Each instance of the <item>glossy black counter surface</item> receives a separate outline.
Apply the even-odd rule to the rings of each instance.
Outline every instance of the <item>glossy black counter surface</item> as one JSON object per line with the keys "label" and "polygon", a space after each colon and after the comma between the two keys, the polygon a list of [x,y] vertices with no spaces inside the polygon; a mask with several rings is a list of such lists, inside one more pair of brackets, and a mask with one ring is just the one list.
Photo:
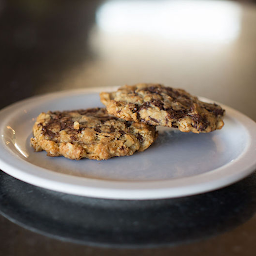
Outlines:
{"label": "glossy black counter surface", "polygon": [[[153,24],[148,18],[156,6],[152,6],[152,1],[145,1],[142,10],[132,2],[130,8],[128,1],[122,1],[127,5],[119,10],[123,18],[119,22],[109,23],[110,17],[117,17],[115,1],[41,1],[0,1],[0,108],[29,97],[45,93],[78,88],[110,86],[146,82],[158,82],[175,87],[181,87],[194,94],[210,98],[236,109],[256,121],[256,72],[256,54],[255,50],[256,38],[256,6],[224,2],[225,6],[211,5],[202,10],[226,10],[218,19],[229,26],[227,30],[218,29],[218,22],[205,19],[205,27],[195,31],[199,36],[195,39],[190,32],[191,38],[179,38],[179,33],[172,37],[176,30],[159,32],[157,28],[162,27],[155,19]],[[109,200],[80,197],[51,191],[29,185],[0,171],[0,255],[8,256],[25,255],[169,255],[254,255],[256,250],[256,217],[255,213],[256,201],[255,191],[256,173],[235,184],[219,190],[195,196],[171,199],[138,201]],[[138,23],[142,33],[138,33],[136,26],[127,26],[127,8],[140,10],[133,15],[133,21],[140,15],[153,27],[149,29]],[[213,37],[205,32],[215,27],[219,33]],[[164,5],[159,1],[155,1],[158,5],[157,10],[169,7]],[[183,21],[183,32],[190,23]],[[199,6],[193,5],[190,9],[197,11]],[[185,15],[180,7],[180,16]],[[209,12],[209,17],[215,13]]]}
{"label": "glossy black counter surface", "polygon": [[134,201],[96,199],[69,195],[44,189],[27,184],[1,172],[0,177],[0,209],[2,216],[9,219],[12,223],[1,217],[1,226],[6,228],[2,235],[1,252],[5,255],[15,255],[19,247],[19,255],[32,255],[40,247],[39,255],[55,255],[59,253],[67,256],[72,247],[77,256],[84,251],[90,251],[90,255],[98,255],[102,253],[106,255],[112,255],[116,253],[122,255],[130,255],[136,251],[145,255],[151,255],[154,251],[162,255],[166,255],[171,252],[184,253],[188,250],[193,255],[201,255],[206,253],[210,255],[231,255],[242,250],[247,255],[252,255],[254,247],[253,241],[256,204],[255,188],[256,182],[255,173],[243,180],[231,186],[209,193],[187,197],[171,199]]}

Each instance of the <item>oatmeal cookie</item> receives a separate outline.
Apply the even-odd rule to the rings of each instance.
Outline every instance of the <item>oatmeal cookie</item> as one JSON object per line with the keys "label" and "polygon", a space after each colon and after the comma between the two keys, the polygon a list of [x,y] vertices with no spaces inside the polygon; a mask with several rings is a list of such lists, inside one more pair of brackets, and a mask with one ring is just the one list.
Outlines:
{"label": "oatmeal cookie", "polygon": [[70,159],[78,159],[85,158],[102,160],[117,156],[124,156],[131,155],[137,151],[143,151],[151,145],[157,137],[157,133],[155,127],[141,123],[135,123],[119,119],[108,114],[105,108],[92,108],[92,109],[68,111],[59,111],[42,113],[38,116],[33,128],[33,138],[31,138],[31,146],[37,151],[45,150],[48,156],[63,156]]}
{"label": "oatmeal cookie", "polygon": [[159,126],[157,125],[177,128],[183,132],[205,133],[210,132],[223,127],[224,123],[222,119],[224,111],[221,107],[214,103],[214,104],[203,102],[196,97],[181,89],[176,89],[158,84],[138,84],[131,86],[127,85],[119,88],[116,92],[102,92],[100,95],[102,103],[106,105],[108,113],[122,119],[129,121],[141,122],[152,125]]}

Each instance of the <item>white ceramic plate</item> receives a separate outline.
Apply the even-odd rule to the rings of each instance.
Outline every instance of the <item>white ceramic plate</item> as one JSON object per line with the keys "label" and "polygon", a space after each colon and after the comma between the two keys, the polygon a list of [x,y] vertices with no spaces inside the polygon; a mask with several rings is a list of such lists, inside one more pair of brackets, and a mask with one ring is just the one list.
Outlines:
{"label": "white ceramic plate", "polygon": [[114,88],[101,88],[59,92],[31,98],[12,105],[0,111],[0,130],[1,134],[0,149],[0,168],[7,173],[19,179],[32,184],[49,189],[72,194],[92,197],[118,199],[155,199],[176,197],[196,194],[216,189],[225,186],[241,179],[255,170],[256,166],[256,123],[242,114],[226,106],[222,106],[226,109],[225,124],[223,129],[207,134],[184,133],[168,128],[159,128],[159,136],[156,142],[144,152],[137,153],[132,156],[115,158],[103,161],[85,159],[78,161],[66,159],[62,157],[47,157],[45,152],[35,152],[30,146],[31,131],[34,122],[39,113],[51,110],[67,110],[102,106],[99,97],[99,91],[108,91]]}

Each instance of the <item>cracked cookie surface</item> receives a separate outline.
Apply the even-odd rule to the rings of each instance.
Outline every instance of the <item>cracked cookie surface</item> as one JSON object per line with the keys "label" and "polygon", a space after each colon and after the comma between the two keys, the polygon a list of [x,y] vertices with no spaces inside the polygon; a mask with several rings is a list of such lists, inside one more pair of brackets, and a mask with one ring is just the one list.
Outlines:
{"label": "cracked cookie surface", "polygon": [[86,158],[100,160],[108,159],[117,156],[126,156],[131,155],[137,151],[144,151],[155,141],[157,134],[155,127],[142,123],[135,123],[119,119],[108,114],[105,108],[90,108],[92,109],[68,111],[50,111],[46,113],[42,113],[38,116],[33,128],[33,138],[31,138],[31,146],[37,151],[45,150],[48,156],[63,156],[70,159],[74,159],[78,160],[82,158]]}
{"label": "cracked cookie surface", "polygon": [[100,95],[102,103],[106,106],[108,113],[122,119],[129,121],[141,122],[152,125],[159,126],[164,126],[176,128],[183,132],[205,133],[210,132],[223,127],[224,123],[222,119],[225,110],[222,109],[219,105],[200,101],[197,97],[193,96],[184,90],[164,86],[160,84],[139,84],[135,85],[129,86],[128,85],[120,87],[116,92],[102,92]]}

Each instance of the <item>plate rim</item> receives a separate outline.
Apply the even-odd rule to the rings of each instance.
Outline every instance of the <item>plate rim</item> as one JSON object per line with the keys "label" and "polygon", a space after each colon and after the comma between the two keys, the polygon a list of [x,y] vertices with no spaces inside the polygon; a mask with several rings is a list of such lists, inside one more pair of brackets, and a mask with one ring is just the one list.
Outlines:
{"label": "plate rim", "polygon": [[[208,172],[191,176],[166,180],[148,181],[122,181],[100,180],[93,178],[77,177],[61,173],[56,173],[50,170],[32,164],[17,156],[4,144],[3,135],[4,124],[14,116],[21,106],[25,106],[32,105],[50,98],[54,98],[71,97],[80,94],[98,93],[101,91],[112,91],[120,86],[113,87],[102,87],[75,89],[49,93],[34,96],[14,103],[0,110],[0,119],[7,115],[0,125],[1,136],[0,147],[0,168],[8,174],[14,177],[30,184],[48,189],[71,194],[90,197],[110,199],[140,200],[151,199],[161,199],[188,196],[211,191],[231,184],[247,176],[255,170],[256,166],[256,159],[252,159],[256,152],[256,148],[252,145],[256,143],[256,133],[252,126],[256,127],[256,123],[250,118],[238,111],[221,103],[214,101],[224,107],[232,118],[234,118],[242,124],[247,131],[249,143],[236,159],[218,168],[212,170]],[[234,166],[242,168],[242,171],[230,172]],[[24,167],[17,166],[17,163],[32,168],[24,172]],[[16,161],[16,165],[9,161],[10,156],[14,157]],[[212,100],[202,97],[200,99],[212,102]],[[15,110],[12,115],[8,115],[9,112]],[[246,163],[245,158],[251,160]],[[143,187],[140,186],[143,182]]]}

